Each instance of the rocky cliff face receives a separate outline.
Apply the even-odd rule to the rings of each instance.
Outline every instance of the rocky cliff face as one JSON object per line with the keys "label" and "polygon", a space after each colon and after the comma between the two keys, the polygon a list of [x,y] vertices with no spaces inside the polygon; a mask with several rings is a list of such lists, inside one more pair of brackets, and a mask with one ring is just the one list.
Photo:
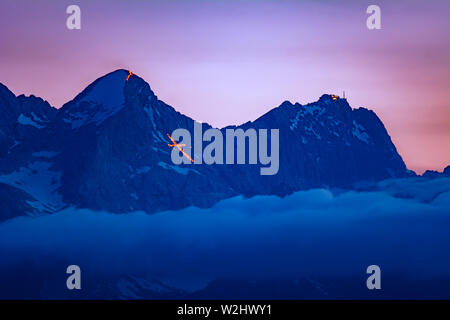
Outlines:
{"label": "rocky cliff face", "polygon": [[[0,137],[0,148],[3,155],[0,161],[0,182],[20,190],[35,200],[27,202],[35,211],[52,212],[68,206],[84,207],[122,213],[138,210],[149,212],[178,209],[192,205],[203,207],[210,206],[220,200],[236,195],[276,194],[282,196],[298,190],[316,187],[336,187],[351,188],[355,183],[410,175],[382,123],[373,111],[362,108],[353,110],[344,99],[324,94],[317,102],[304,105],[285,102],[256,120],[234,128],[279,129],[280,136],[279,172],[274,176],[260,176],[260,165],[209,165],[185,164],[178,166],[172,163],[166,134],[183,127],[193,133],[194,121],[158,99],[146,82],[134,74],[127,81],[128,71],[117,70],[95,81],[72,100],[57,111],[41,99],[34,97],[15,96],[4,86],[0,87],[1,130]],[[204,130],[211,127],[207,124],[202,124]]]}
{"label": "rocky cliff face", "polygon": [[33,139],[38,134],[39,130],[43,128],[53,120],[58,110],[52,107],[45,101],[32,95],[28,97],[21,95],[17,97],[6,87],[0,83],[0,156],[4,157],[13,152],[15,148],[27,140]]}
{"label": "rocky cliff face", "polygon": [[355,182],[380,180],[393,177],[401,177],[411,175],[392,142],[383,124],[373,111],[364,108],[352,109],[346,100],[328,95],[323,95],[318,101],[307,105],[293,104],[287,101],[251,123],[243,124],[242,128],[280,128],[280,160],[278,175],[258,177],[248,169],[242,170],[240,174],[247,177],[235,183],[246,182],[237,188],[242,188],[244,193],[253,194],[274,194],[283,195],[298,190],[316,187],[335,187],[352,188]]}

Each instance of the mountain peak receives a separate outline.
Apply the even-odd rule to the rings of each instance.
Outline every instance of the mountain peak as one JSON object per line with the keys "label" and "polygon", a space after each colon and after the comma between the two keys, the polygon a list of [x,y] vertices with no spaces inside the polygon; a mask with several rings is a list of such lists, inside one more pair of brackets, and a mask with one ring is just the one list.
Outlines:
{"label": "mountain peak", "polygon": [[[104,102],[108,103],[117,98],[121,99],[122,97],[125,85],[132,80],[139,79],[144,82],[146,82],[140,78],[131,71],[123,69],[118,69],[100,77],[94,81],[89,85],[79,94],[72,101],[78,100],[79,101],[93,101]],[[110,101],[105,101],[106,98]]]}
{"label": "mountain peak", "polygon": [[283,101],[279,107],[281,108],[292,107],[295,105],[293,104],[288,100],[284,100],[286,101]]}
{"label": "mountain peak", "polygon": [[131,71],[123,69],[118,69],[99,78],[89,85],[71,101],[67,103],[62,107],[63,119],[65,123],[70,123],[73,129],[78,128],[86,124],[93,123],[97,125],[118,112],[125,106],[125,97],[136,92],[140,93],[142,87],[147,87],[149,94],[153,95],[148,84],[141,78],[136,75]]}
{"label": "mountain peak", "polygon": [[126,82],[126,78],[128,74],[123,70],[119,70],[108,74],[98,79],[90,86],[85,90],[85,95],[81,99],[81,101],[93,101],[101,103],[105,105],[109,105],[113,104],[117,102],[123,102],[123,90]]}
{"label": "mountain peak", "polygon": [[319,98],[318,102],[332,102],[334,101],[339,102],[343,102],[347,103],[347,99],[338,95],[334,94],[324,94]]}

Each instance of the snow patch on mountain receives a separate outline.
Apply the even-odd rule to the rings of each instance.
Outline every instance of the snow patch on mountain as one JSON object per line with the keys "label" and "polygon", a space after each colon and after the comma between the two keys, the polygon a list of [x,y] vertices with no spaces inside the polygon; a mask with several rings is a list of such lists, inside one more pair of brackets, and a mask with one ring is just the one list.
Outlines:
{"label": "snow patch on mountain", "polygon": [[41,129],[45,127],[45,125],[38,124],[37,122],[21,113],[18,118],[17,121],[19,124],[32,126],[36,128]]}
{"label": "snow patch on mountain", "polygon": [[352,131],[353,136],[367,144],[369,143],[369,135],[364,131],[366,131],[364,127],[353,120],[353,124]]}
{"label": "snow patch on mountain", "polygon": [[136,169],[131,168],[133,167],[129,167],[130,171],[132,171],[131,175],[130,173],[130,178],[134,178],[136,176],[140,174],[144,174],[150,171],[150,167],[146,166],[141,167]]}
{"label": "snow patch on mountain", "polygon": [[[155,142],[165,142],[165,140],[161,133],[157,128],[155,121],[154,112],[153,114],[153,109],[150,105],[144,108],[145,113],[148,115],[148,116],[151,122],[154,132],[152,132],[152,136],[153,136]],[[156,135],[155,133],[156,131]]]}
{"label": "snow patch on mountain", "polygon": [[308,127],[305,127],[305,131],[309,133],[314,135],[318,140],[321,140],[322,139],[320,135],[315,131],[311,123]]}
{"label": "snow patch on mountain", "polygon": [[37,200],[40,202],[38,202],[28,203],[39,210],[51,211],[51,212],[62,209],[65,205],[60,194],[55,190],[60,187],[60,184],[61,173],[50,170],[52,163],[43,161],[38,161],[31,163],[26,167],[21,167],[17,170],[0,176],[0,182],[16,187],[28,193]]}
{"label": "snow patch on mountain", "polygon": [[195,173],[200,175],[200,171],[199,173],[197,170],[185,168],[174,165],[170,165],[164,162],[158,162],[158,165],[163,168],[166,169],[174,170],[176,172],[183,175],[186,175],[191,171]]}
{"label": "snow patch on mountain", "polygon": [[290,130],[293,131],[294,131],[295,128],[297,128],[298,123],[300,115],[301,115],[301,111],[298,111],[295,118],[292,120],[291,121]]}
{"label": "snow patch on mountain", "polygon": [[34,121],[39,122],[48,122],[48,119],[46,115],[44,114],[42,114],[43,118],[46,118],[44,119],[43,119],[38,116],[33,112],[31,112],[31,115]]}
{"label": "snow patch on mountain", "polygon": [[316,104],[312,104],[314,105],[309,105],[305,106],[303,110],[300,111],[303,111],[303,114],[308,114],[313,115],[317,112],[318,115],[322,115],[325,113],[326,109]]}

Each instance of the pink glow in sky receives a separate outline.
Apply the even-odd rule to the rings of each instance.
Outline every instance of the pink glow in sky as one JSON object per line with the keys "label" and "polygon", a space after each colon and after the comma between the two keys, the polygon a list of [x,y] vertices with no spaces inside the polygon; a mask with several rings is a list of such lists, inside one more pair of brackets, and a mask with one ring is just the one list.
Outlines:
{"label": "pink glow in sky", "polygon": [[[351,107],[363,106],[374,110],[384,123],[408,167],[419,172],[429,169],[442,170],[450,161],[450,1],[375,1],[381,7],[382,29],[370,31],[366,27],[366,6],[376,3],[369,1],[326,1],[240,0],[216,1],[212,0],[154,1],[47,1],[0,0],[0,81],[16,94],[36,94],[59,108],[98,77],[119,68],[129,69],[146,80],[159,98],[190,117],[219,127],[253,120],[286,100],[303,104],[317,100],[324,93],[341,94],[344,89]],[[66,9],[71,3],[81,6],[82,30],[66,29]]]}

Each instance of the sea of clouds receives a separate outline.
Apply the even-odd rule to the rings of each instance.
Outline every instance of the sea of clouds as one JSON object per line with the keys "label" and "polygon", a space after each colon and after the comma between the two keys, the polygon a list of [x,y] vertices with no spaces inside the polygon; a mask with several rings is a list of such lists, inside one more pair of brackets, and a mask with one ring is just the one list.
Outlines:
{"label": "sea of clouds", "polygon": [[38,265],[40,270],[57,262],[80,265],[84,276],[96,277],[132,274],[159,279],[188,290],[201,288],[209,281],[222,277],[266,277],[306,275],[312,277],[323,276],[364,274],[368,265],[380,265],[382,272],[399,273],[416,278],[450,278],[450,178],[384,180],[372,191],[334,191],[319,189],[298,192],[284,198],[273,196],[258,196],[248,199],[238,197],[223,201],[209,209],[189,208],[174,212],[117,214],[80,209],[68,209],[55,214],[33,217],[19,217],[0,223],[0,272],[12,272],[19,265],[25,263],[30,267],[23,272],[31,272]]}

